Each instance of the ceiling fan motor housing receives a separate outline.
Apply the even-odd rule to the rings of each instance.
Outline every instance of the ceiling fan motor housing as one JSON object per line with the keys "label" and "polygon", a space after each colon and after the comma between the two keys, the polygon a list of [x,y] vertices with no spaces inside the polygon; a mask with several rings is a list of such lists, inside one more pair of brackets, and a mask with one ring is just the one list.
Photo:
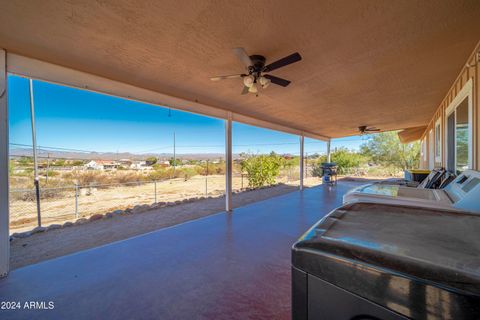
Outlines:
{"label": "ceiling fan motor housing", "polygon": [[266,59],[264,56],[260,55],[251,55],[250,58],[252,62],[252,66],[249,67],[249,72],[258,74],[262,72],[265,65]]}

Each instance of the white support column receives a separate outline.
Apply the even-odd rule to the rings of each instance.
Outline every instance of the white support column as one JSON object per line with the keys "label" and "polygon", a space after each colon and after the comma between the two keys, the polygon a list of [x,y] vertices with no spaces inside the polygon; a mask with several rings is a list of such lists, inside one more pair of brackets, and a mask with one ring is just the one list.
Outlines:
{"label": "white support column", "polygon": [[328,140],[327,143],[327,162],[331,162],[331,140]]}
{"label": "white support column", "polygon": [[300,184],[299,189],[302,191],[304,187],[304,137],[302,134],[300,137]]}
{"label": "white support column", "polygon": [[232,115],[229,111],[228,118],[225,122],[225,143],[226,175],[226,188],[225,192],[226,198],[225,196],[226,202],[226,211],[228,212],[232,211],[232,186],[233,166],[232,143]]}
{"label": "white support column", "polygon": [[9,271],[9,258],[10,254],[9,231],[9,167],[9,157],[8,116],[7,93],[6,50],[0,49],[0,277],[6,276]]}

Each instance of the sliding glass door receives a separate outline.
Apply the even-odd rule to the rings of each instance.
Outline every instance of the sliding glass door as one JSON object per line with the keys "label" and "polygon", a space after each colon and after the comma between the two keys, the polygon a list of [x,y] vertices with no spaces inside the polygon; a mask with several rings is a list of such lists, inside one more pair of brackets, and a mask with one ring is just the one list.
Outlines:
{"label": "sliding glass door", "polygon": [[458,174],[471,167],[471,128],[470,119],[471,117],[469,105],[469,98],[467,97],[453,109],[450,112],[447,116],[447,169],[452,172]]}

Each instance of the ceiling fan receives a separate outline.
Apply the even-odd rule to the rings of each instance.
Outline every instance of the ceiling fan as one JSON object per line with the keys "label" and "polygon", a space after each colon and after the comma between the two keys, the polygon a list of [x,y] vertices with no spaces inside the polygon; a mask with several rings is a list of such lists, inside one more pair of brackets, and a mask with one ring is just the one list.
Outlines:
{"label": "ceiling fan", "polygon": [[216,81],[227,79],[242,78],[243,80],[244,87],[241,94],[253,93],[258,95],[259,85],[263,89],[267,88],[272,83],[285,87],[289,85],[291,81],[277,77],[276,77],[267,73],[301,60],[302,58],[298,52],[292,54],[265,66],[266,60],[265,56],[259,55],[248,55],[244,48],[234,48],[233,51],[239,60],[244,64],[247,73],[237,74],[222,76],[212,77],[211,80]]}
{"label": "ceiling fan", "polygon": [[361,126],[359,126],[358,129],[361,135],[366,134],[372,132],[377,132],[381,131],[381,130],[375,127]]}

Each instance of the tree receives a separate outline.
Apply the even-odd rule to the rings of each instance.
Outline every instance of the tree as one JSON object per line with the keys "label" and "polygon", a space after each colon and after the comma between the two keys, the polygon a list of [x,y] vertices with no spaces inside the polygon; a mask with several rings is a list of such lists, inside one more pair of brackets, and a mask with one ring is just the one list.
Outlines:
{"label": "tree", "polygon": [[158,159],[156,157],[152,156],[147,158],[146,157],[146,161],[145,159],[147,165],[150,166],[152,166],[157,163]]}
{"label": "tree", "polygon": [[253,188],[257,188],[266,185],[270,185],[275,183],[275,179],[280,173],[281,162],[281,157],[277,156],[277,155],[273,153],[268,155],[249,156],[241,162],[242,171],[245,171],[247,175],[249,187]]}
{"label": "tree", "polygon": [[[351,169],[355,169],[361,167],[366,161],[365,156],[357,152],[349,150],[346,148],[337,148],[331,155],[331,161],[336,163],[338,170],[338,174],[343,174],[347,173]],[[321,168],[321,163],[326,162],[327,158],[325,155],[319,157],[319,160],[313,164],[312,171],[312,176],[322,176],[323,172]]]}
{"label": "tree", "polygon": [[180,159],[175,159],[175,161],[173,157],[171,158],[170,158],[169,162],[171,166],[180,166],[182,163]]}
{"label": "tree", "polygon": [[420,146],[419,142],[416,142],[408,144],[402,144],[399,139],[397,133],[398,132],[385,132],[372,135],[372,138],[367,142],[362,145],[360,149],[362,154],[373,161],[374,163],[386,166],[392,166],[404,170],[418,167],[420,156]]}

